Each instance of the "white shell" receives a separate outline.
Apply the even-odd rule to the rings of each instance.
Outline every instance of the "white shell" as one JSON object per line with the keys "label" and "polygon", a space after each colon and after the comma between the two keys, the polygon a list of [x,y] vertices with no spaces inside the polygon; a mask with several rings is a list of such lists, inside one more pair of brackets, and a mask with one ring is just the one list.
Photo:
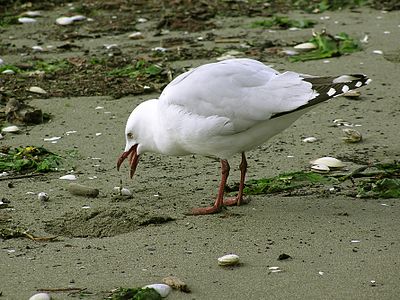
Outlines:
{"label": "white shell", "polygon": [[312,143],[317,141],[318,139],[315,137],[309,137],[305,138],[301,141],[308,143]]}
{"label": "white shell", "polygon": [[121,188],[120,191],[121,195],[126,196],[132,196],[132,194],[130,190],[126,188]]}
{"label": "white shell", "polygon": [[54,136],[56,137],[46,138],[42,139],[45,141],[46,141],[54,143],[60,139],[62,138],[60,137]]}
{"label": "white shell", "polygon": [[345,166],[345,164],[341,161],[335,158],[331,157],[322,157],[310,162],[313,166],[314,165],[322,164],[329,167],[330,168],[341,168]]}
{"label": "white shell", "polygon": [[32,46],[32,49],[35,51],[40,51],[38,52],[44,51],[43,47],[39,46],[35,45],[37,46]]}
{"label": "white shell", "polygon": [[47,94],[47,92],[43,89],[39,87],[35,86],[33,86],[29,88],[29,91],[33,93],[42,94]]}
{"label": "white shell", "polygon": [[218,258],[218,265],[222,266],[226,266],[235,265],[239,263],[239,256],[235,254],[229,254]]}
{"label": "white shell", "polygon": [[140,39],[144,38],[142,33],[140,32],[133,32],[135,33],[131,33],[128,37],[128,38],[133,39]]}
{"label": "white shell", "polygon": [[315,44],[308,42],[304,43],[302,43],[295,46],[294,45],[294,49],[305,51],[309,51],[317,48],[317,46]]}
{"label": "white shell", "polygon": [[0,65],[4,64],[4,60],[0,58]]}
{"label": "white shell", "polygon": [[81,21],[86,19],[86,17],[82,15],[76,15],[69,18],[74,22],[77,21]]}
{"label": "white shell", "polygon": [[20,17],[22,18],[18,18],[18,22],[21,23],[25,24],[30,23],[35,23],[36,21],[36,19],[27,17]]}
{"label": "white shell", "polygon": [[312,166],[311,165],[311,170],[318,173],[328,173],[330,170],[331,169],[327,166],[323,164],[316,164]]}
{"label": "white shell", "polygon": [[0,140],[4,139],[4,137],[0,132]]}
{"label": "white shell", "polygon": [[40,192],[39,194],[38,192],[38,199],[41,201],[48,201],[49,199],[49,198],[48,194],[44,192]]}
{"label": "white shell", "polygon": [[10,69],[7,69],[3,71],[2,70],[2,74],[15,74],[15,71]]}
{"label": "white shell", "polygon": [[73,20],[69,17],[60,17],[56,19],[56,23],[59,25],[68,25],[73,23],[75,21]]}
{"label": "white shell", "polygon": [[2,131],[4,133],[16,133],[20,131],[20,128],[17,126],[14,125],[10,126],[2,128],[1,132]]}
{"label": "white shell", "polygon": [[151,284],[143,287],[144,288],[151,288],[157,291],[160,295],[160,296],[164,298],[168,296],[172,289],[169,285],[163,284]]}
{"label": "white shell", "polygon": [[30,300],[51,300],[51,296],[49,294],[45,293],[39,293],[35,294],[28,299]]}
{"label": "white shell", "polygon": [[76,176],[72,174],[67,174],[69,175],[65,175],[59,178],[59,179],[64,180],[71,180],[69,181],[77,180],[77,177]]}

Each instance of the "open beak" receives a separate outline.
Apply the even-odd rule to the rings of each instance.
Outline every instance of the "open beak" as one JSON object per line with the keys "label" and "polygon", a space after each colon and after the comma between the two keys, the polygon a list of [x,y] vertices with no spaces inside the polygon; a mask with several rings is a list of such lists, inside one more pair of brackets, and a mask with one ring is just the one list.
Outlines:
{"label": "open beak", "polygon": [[117,170],[119,171],[121,165],[126,158],[130,155],[129,159],[130,169],[130,178],[132,178],[134,174],[138,164],[139,159],[139,155],[137,154],[137,150],[138,144],[134,144],[129,150],[122,153],[118,159],[117,164]]}

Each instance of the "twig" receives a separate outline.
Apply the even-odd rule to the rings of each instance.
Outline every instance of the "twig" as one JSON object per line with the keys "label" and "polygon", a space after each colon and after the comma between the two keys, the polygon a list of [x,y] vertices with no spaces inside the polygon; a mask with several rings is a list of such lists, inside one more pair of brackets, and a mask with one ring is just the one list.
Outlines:
{"label": "twig", "polygon": [[66,288],[43,288],[37,289],[37,291],[42,292],[80,292],[86,290],[86,288],[80,288],[68,287]]}
{"label": "twig", "polygon": [[36,237],[26,232],[21,233],[26,237],[34,241],[41,241],[39,242],[46,241],[51,241],[57,238],[59,236],[43,237]]}
{"label": "twig", "polygon": [[39,176],[43,176],[45,174],[39,173],[34,173],[32,174],[15,175],[13,176],[4,176],[0,177],[0,181],[7,180],[19,179],[28,178]]}

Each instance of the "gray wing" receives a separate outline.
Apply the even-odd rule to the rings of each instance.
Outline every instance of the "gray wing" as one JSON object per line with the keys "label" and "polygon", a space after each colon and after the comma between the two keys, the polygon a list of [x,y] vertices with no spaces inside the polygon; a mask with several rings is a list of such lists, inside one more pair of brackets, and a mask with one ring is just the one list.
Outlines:
{"label": "gray wing", "polygon": [[319,95],[312,87],[312,83],[304,80],[300,74],[293,72],[280,73],[255,60],[247,59],[233,59],[201,66],[193,70],[180,75],[165,88],[159,99],[165,107],[173,106],[183,114],[195,115],[199,118],[213,119],[221,126],[221,135],[225,129],[229,133],[241,132],[262,121],[268,120],[275,115],[293,111],[308,104],[310,100],[315,98]]}

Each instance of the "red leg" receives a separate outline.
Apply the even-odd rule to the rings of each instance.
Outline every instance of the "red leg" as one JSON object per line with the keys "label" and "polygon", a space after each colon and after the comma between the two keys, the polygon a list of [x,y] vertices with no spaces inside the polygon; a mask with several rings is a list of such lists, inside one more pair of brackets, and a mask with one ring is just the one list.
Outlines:
{"label": "red leg", "polygon": [[228,161],[225,159],[221,159],[221,181],[219,186],[218,193],[217,197],[213,206],[209,207],[200,208],[196,208],[192,209],[192,214],[194,215],[198,215],[211,214],[220,212],[221,208],[222,207],[224,203],[223,199],[225,186],[229,175],[230,167]]}
{"label": "red leg", "polygon": [[241,175],[239,187],[239,191],[237,196],[233,198],[227,199],[224,201],[224,205],[230,206],[231,205],[241,205],[243,200],[243,192],[245,179],[247,168],[247,161],[244,153],[242,153],[242,158],[240,166]]}

